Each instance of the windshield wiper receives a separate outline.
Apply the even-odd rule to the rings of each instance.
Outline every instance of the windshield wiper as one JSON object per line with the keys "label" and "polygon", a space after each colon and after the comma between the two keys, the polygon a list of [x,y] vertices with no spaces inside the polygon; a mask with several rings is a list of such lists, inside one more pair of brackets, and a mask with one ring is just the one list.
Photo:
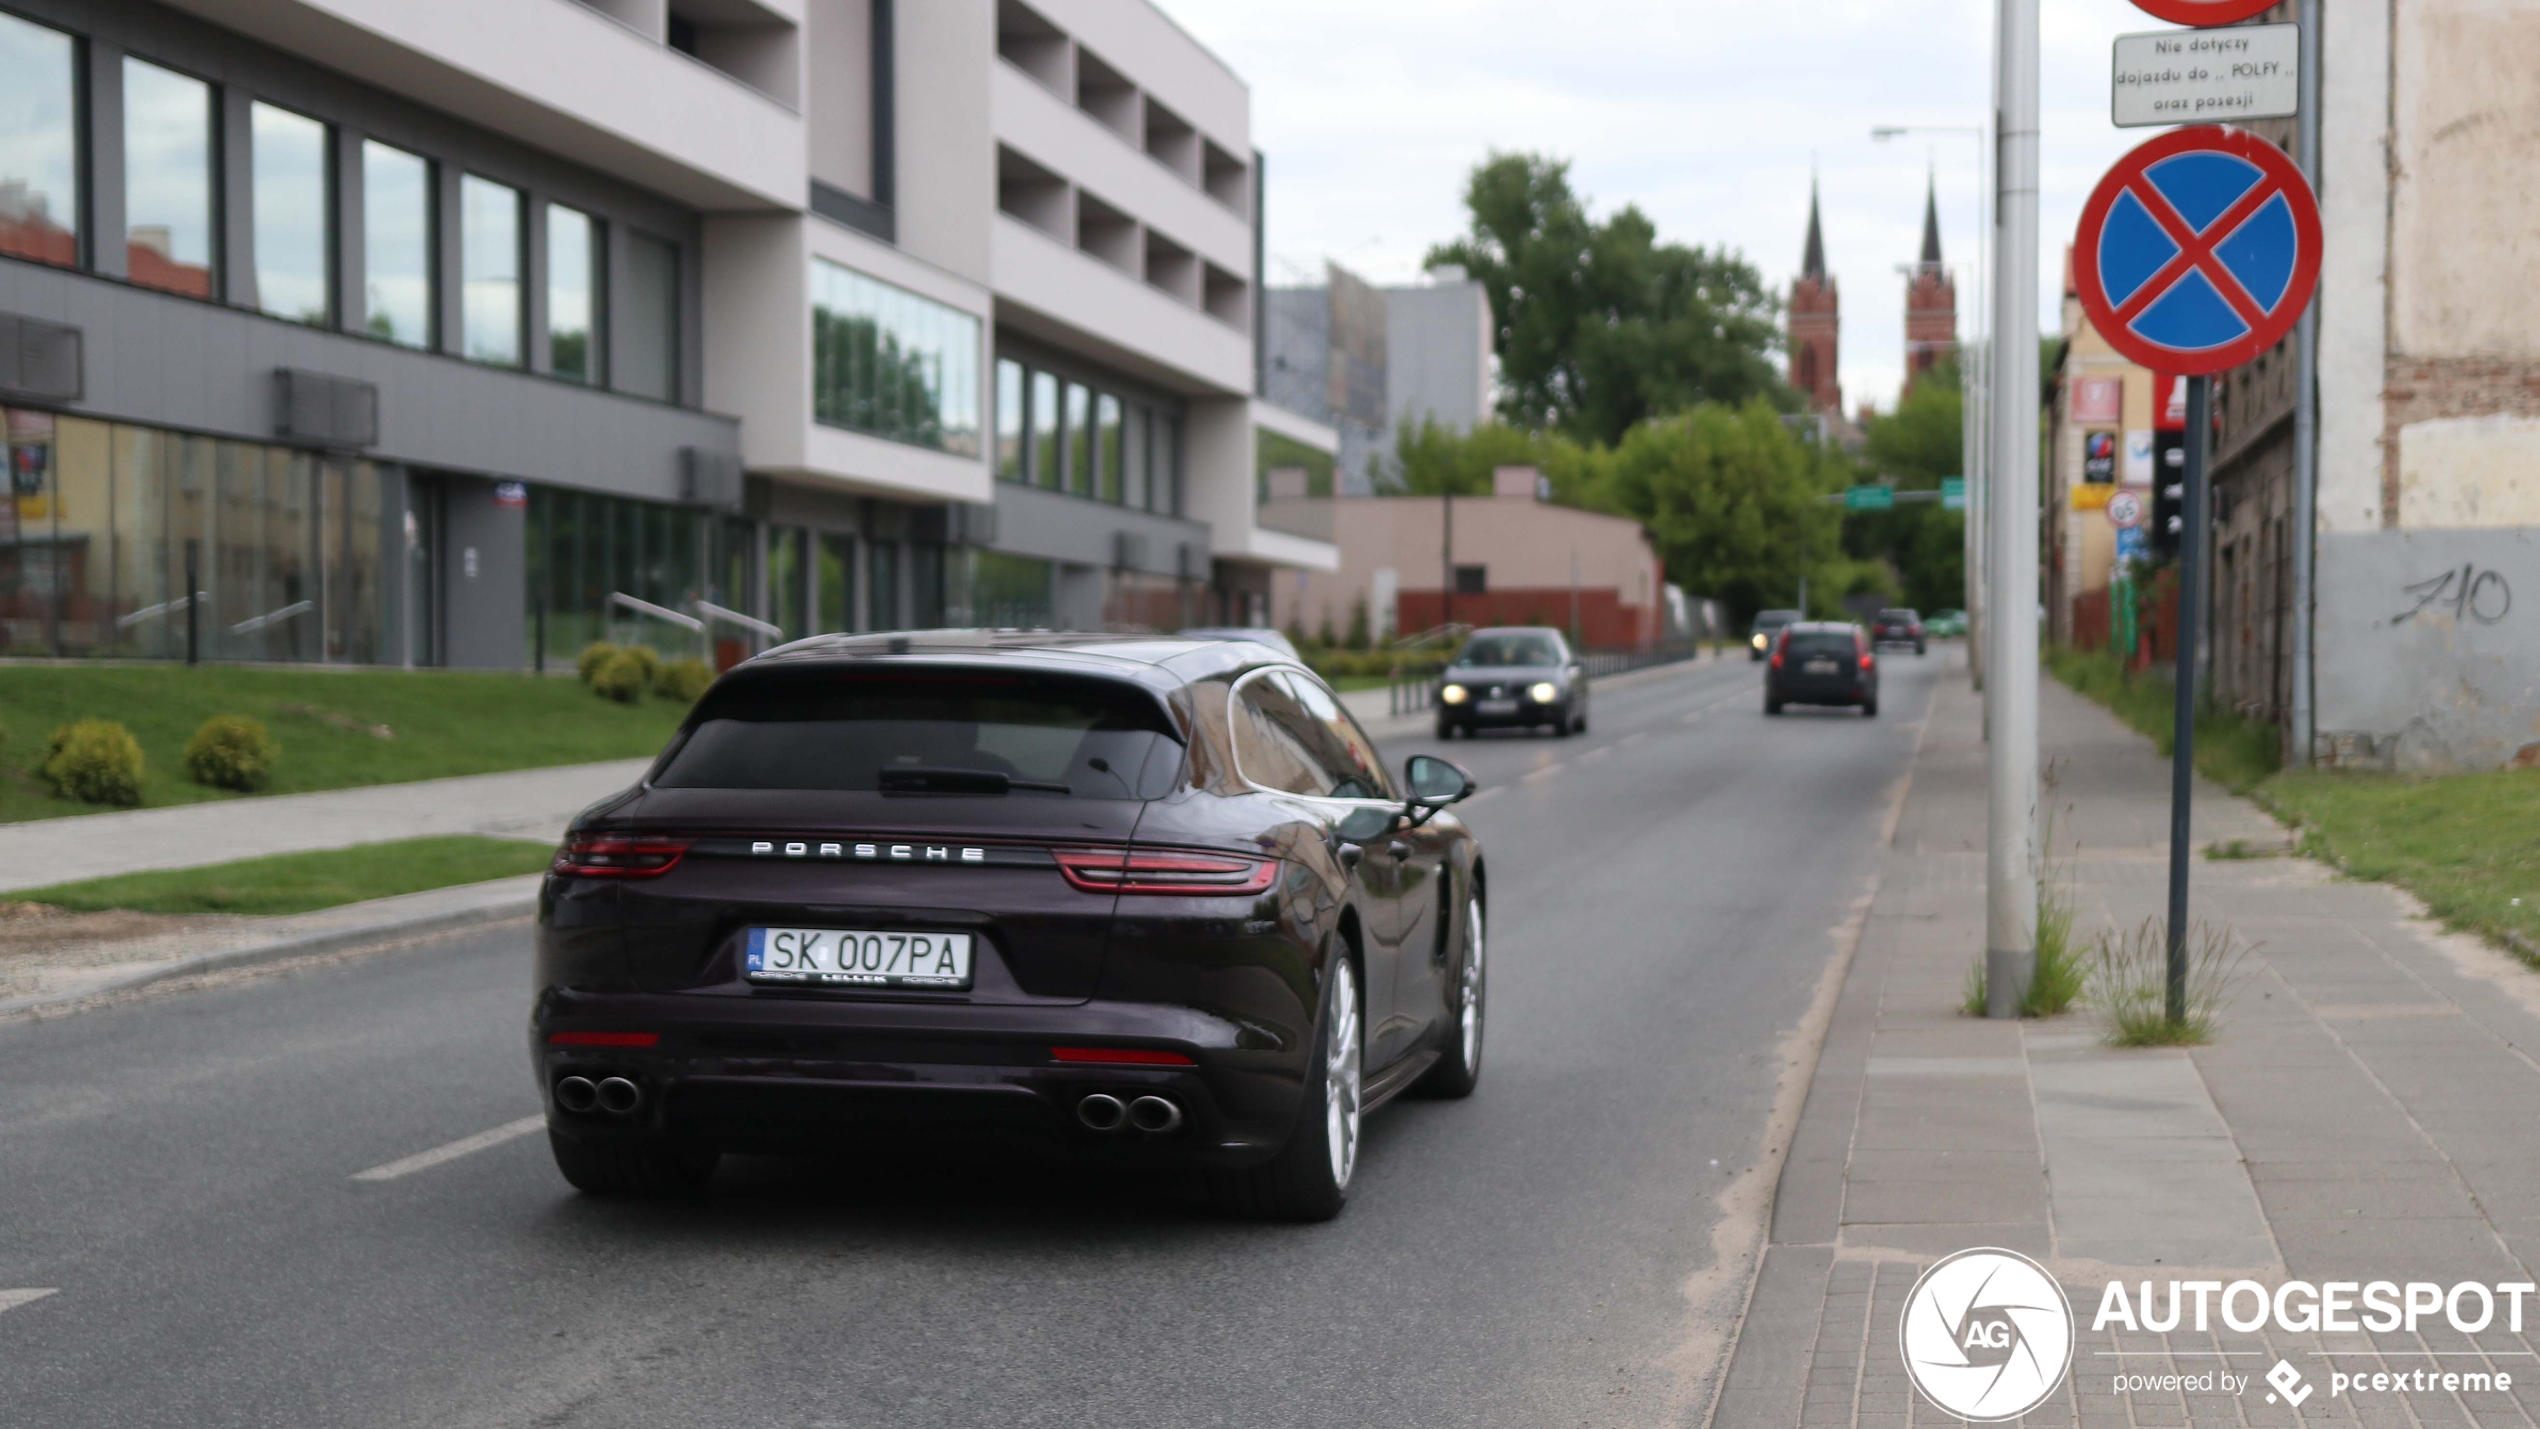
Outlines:
{"label": "windshield wiper", "polygon": [[1073,795],[1072,786],[1062,782],[1015,778],[999,772],[952,767],[897,767],[878,770],[877,790],[887,793],[936,793],[1002,795],[1015,790]]}

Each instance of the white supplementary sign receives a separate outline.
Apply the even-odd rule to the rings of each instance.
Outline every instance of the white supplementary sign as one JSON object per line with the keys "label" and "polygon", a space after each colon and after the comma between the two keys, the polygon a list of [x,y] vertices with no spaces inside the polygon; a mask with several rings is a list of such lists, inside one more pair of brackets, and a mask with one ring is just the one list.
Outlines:
{"label": "white supplementary sign", "polygon": [[2206,30],[2178,30],[2118,36],[2113,47],[2112,121],[2118,128],[2233,121],[2295,115],[2298,111],[2299,67],[2299,25],[2238,25]]}

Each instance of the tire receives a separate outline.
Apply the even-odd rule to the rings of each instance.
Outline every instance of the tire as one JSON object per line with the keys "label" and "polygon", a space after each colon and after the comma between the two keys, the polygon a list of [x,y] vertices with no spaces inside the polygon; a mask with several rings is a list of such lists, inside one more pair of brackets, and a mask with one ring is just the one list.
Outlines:
{"label": "tire", "polygon": [[551,1153],[562,1176],[582,1193],[604,1197],[689,1197],[704,1191],[721,1157],[717,1151],[680,1146],[661,1138],[582,1140],[559,1135],[549,1130]]}
{"label": "tire", "polygon": [[1588,715],[1583,711],[1576,718],[1574,728],[1575,732],[1581,734],[1587,733],[1589,729]]}
{"label": "tire", "polygon": [[1465,905],[1464,959],[1459,966],[1455,1009],[1458,1019],[1450,1029],[1439,1060],[1412,1089],[1421,1096],[1442,1099],[1461,1099],[1470,1096],[1477,1087],[1482,1061],[1487,990],[1483,906],[1480,898],[1469,893]]}
{"label": "tire", "polygon": [[1875,696],[1864,700],[1861,707],[1864,718],[1875,718],[1878,713],[1878,702]]}
{"label": "tire", "polygon": [[1764,711],[1768,716],[1778,716],[1783,713],[1784,703],[1779,699],[1768,695],[1765,700]]}
{"label": "tire", "polygon": [[1435,729],[1436,738],[1442,742],[1451,742],[1454,737],[1454,724],[1442,719],[1436,722]]}
{"label": "tire", "polygon": [[1574,722],[1566,709],[1552,726],[1555,737],[1560,738],[1569,738],[1574,732]]}
{"label": "tire", "polygon": [[1343,1209],[1358,1152],[1363,1064],[1363,1006],[1356,965],[1344,954],[1336,953],[1325,981],[1322,1025],[1300,1100],[1297,1122],[1275,1159],[1257,1168],[1215,1174],[1211,1181],[1215,1201],[1226,1212],[1253,1218],[1297,1222],[1328,1221]]}
{"label": "tire", "polygon": [[1916,653],[1919,658],[1927,655],[1927,647],[1923,642],[1918,642],[1915,647]]}

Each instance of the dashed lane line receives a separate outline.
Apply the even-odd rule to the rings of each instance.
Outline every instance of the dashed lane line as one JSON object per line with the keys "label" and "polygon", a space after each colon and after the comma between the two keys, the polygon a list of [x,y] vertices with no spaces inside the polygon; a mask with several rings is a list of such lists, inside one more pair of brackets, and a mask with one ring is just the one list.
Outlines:
{"label": "dashed lane line", "polygon": [[527,1135],[545,1127],[544,1114],[529,1116],[452,1142],[356,1173],[348,1179],[358,1181],[385,1181],[397,1179]]}
{"label": "dashed lane line", "polygon": [[4,1312],[58,1293],[58,1288],[22,1288],[18,1289],[0,1289],[0,1314]]}

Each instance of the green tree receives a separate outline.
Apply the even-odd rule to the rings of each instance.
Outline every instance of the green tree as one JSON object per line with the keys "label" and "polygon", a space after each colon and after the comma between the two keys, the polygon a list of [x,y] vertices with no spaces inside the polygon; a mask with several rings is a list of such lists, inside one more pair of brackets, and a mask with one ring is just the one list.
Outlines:
{"label": "green tree", "polygon": [[1840,542],[1841,510],[1819,499],[1844,484],[1842,462],[1796,435],[1769,403],[1759,398],[1737,407],[1711,403],[1640,425],[1626,434],[1597,474],[1597,489],[1588,504],[1635,517],[1650,531],[1672,582],[1722,601],[1739,629],[1759,610],[1795,602],[1803,568],[1809,576],[1811,613],[1832,614],[1857,583],[1877,576],[1846,557]]}
{"label": "green tree", "polygon": [[1453,495],[1486,496],[1493,490],[1493,472],[1503,466],[1534,466],[1553,479],[1556,500],[1583,505],[1594,453],[1558,433],[1532,431],[1498,422],[1483,423],[1463,432],[1428,419],[1415,428],[1406,419],[1397,430],[1396,451],[1398,472],[1382,483],[1383,494],[1422,496]]}
{"label": "green tree", "polygon": [[1465,237],[1430,249],[1427,265],[1459,264],[1486,287],[1498,323],[1493,346],[1501,361],[1502,417],[1519,427],[1556,429],[1583,443],[1613,445],[1640,422],[1706,401],[1741,404],[1763,396],[1788,405],[1794,400],[1770,363],[1781,330],[1773,296],[1754,267],[1735,253],[1659,242],[1653,222],[1631,205],[1598,222],[1568,183],[1568,163],[1541,155],[1493,153],[1471,172],[1465,196],[1472,226]]}
{"label": "green tree", "polygon": [[[1877,563],[1893,573],[1895,590],[1909,604],[1924,611],[1964,604],[1963,514],[1944,510],[1935,502],[1901,503],[1888,511],[1853,514],[1845,521],[1845,551],[1856,559]],[[1945,477],[1962,475],[1962,398],[1955,364],[1944,364],[1919,379],[1893,412],[1873,418],[1867,429],[1861,453],[1865,479],[1892,479],[1900,491],[1937,490]]]}

